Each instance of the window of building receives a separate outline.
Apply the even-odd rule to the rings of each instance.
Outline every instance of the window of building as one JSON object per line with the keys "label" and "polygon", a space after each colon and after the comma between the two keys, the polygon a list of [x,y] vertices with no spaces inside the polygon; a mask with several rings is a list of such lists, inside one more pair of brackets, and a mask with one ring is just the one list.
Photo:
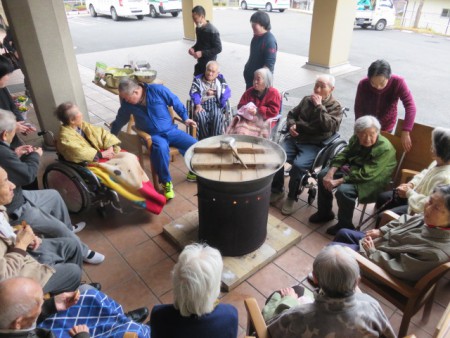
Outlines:
{"label": "window of building", "polygon": [[450,9],[443,9],[441,15],[441,17],[450,17]]}

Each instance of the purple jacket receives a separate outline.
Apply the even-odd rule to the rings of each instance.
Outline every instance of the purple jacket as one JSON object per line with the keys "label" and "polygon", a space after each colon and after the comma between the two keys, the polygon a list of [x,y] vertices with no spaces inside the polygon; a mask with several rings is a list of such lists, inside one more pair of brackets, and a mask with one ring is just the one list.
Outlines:
{"label": "purple jacket", "polygon": [[396,125],[397,119],[397,108],[398,100],[401,100],[405,109],[405,120],[403,126],[403,131],[411,131],[413,127],[416,113],[416,108],[413,97],[403,78],[396,75],[392,75],[385,88],[379,90],[372,87],[370,81],[367,77],[361,80],[358,86],[354,105],[355,115],[356,119],[365,115],[373,115],[379,120],[383,131],[392,131]]}

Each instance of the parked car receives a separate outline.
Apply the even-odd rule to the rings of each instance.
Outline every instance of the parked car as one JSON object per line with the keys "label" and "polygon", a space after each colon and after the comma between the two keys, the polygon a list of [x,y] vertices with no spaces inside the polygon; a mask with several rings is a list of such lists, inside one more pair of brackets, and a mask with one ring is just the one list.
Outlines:
{"label": "parked car", "polygon": [[142,20],[144,16],[149,14],[149,8],[147,4],[146,0],[86,0],[86,5],[89,10],[91,16],[95,17],[99,14],[110,15],[114,21],[118,21],[120,17],[136,16],[138,20]]}
{"label": "parked car", "polygon": [[261,0],[240,0],[239,3],[240,7],[245,10],[248,9],[264,9],[268,12],[271,12],[273,10],[280,10],[278,11],[283,12],[290,7],[290,0],[277,0],[273,1]]}
{"label": "parked car", "polygon": [[161,1],[153,0],[148,0],[149,5],[150,15],[153,19],[157,17],[161,14],[166,14],[170,13],[173,17],[177,17],[182,10],[182,2],[178,0],[165,0]]}
{"label": "parked car", "polygon": [[372,26],[375,30],[380,31],[384,30],[388,26],[393,26],[395,23],[396,13],[394,5],[391,0],[378,0],[373,4],[372,2],[368,2],[365,6],[363,1],[360,6],[359,4],[356,11],[355,21],[355,25],[359,26],[365,29]]}

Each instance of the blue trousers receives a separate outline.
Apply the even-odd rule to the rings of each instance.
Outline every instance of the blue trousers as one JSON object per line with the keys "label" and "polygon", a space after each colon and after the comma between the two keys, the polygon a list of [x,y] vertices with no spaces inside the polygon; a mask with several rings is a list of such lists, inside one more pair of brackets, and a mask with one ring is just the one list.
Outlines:
{"label": "blue trousers", "polygon": [[197,142],[197,140],[188,134],[178,129],[174,126],[173,128],[166,132],[158,134],[152,135],[152,148],[150,158],[151,162],[157,173],[161,183],[166,183],[172,181],[172,179],[169,170],[170,157],[169,152],[169,147],[176,147],[183,156],[189,147]]}
{"label": "blue trousers", "polygon": [[[295,199],[299,185],[299,181],[301,177],[306,171],[310,169],[317,155],[321,148],[320,146],[312,144],[297,143],[294,138],[288,136],[282,144],[282,146],[286,153],[288,163],[292,164],[292,167],[290,171],[289,190],[288,199]],[[275,175],[272,184],[272,192],[282,192],[284,189],[284,168],[281,168]]]}
{"label": "blue trousers", "polygon": [[344,228],[339,230],[330,245],[341,245],[349,247],[355,251],[359,251],[359,241],[365,237],[365,233],[358,231]]}

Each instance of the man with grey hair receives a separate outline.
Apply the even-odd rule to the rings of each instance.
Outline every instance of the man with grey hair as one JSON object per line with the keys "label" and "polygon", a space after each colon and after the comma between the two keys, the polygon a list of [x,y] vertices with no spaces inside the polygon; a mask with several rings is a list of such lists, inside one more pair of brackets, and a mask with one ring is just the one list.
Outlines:
{"label": "man with grey hair", "polygon": [[309,218],[310,223],[321,223],[333,220],[335,216],[332,210],[333,191],[336,190],[335,195],[338,207],[338,223],[327,229],[327,234],[334,236],[341,228],[354,229],[352,222],[356,199],[361,203],[375,202],[378,195],[389,182],[396,165],[396,151],[390,142],[380,134],[380,124],[375,117],[369,115],[357,118],[354,128],[354,135],[350,138],[349,143],[331,162],[330,167],[325,168],[318,174],[318,211]]}
{"label": "man with grey hair", "polygon": [[[338,131],[342,118],[342,111],[340,103],[332,96],[335,80],[333,76],[329,75],[320,75],[316,80],[312,95],[305,96],[301,101],[298,106],[289,112],[287,118],[287,126],[289,133],[282,145],[287,155],[287,162],[293,166],[290,171],[289,190],[287,198],[282,205],[281,212],[285,215],[291,215],[295,210],[294,202],[298,200],[298,193],[302,177],[311,168],[318,153],[323,146],[322,142],[329,138]],[[272,194],[270,200],[271,203],[276,203],[284,197],[284,168],[281,168],[275,175],[272,184]]]}
{"label": "man with grey hair", "polygon": [[[157,173],[160,183],[162,183],[166,199],[173,199],[175,195],[173,188],[172,178],[169,171],[170,156],[169,151],[169,147],[176,147],[183,156],[188,148],[198,141],[185,132],[181,131],[174,122],[168,107],[173,107],[174,110],[188,126],[197,127],[197,123],[188,117],[187,110],[176,95],[175,95],[167,88],[160,84],[154,84],[138,83],[132,79],[126,78],[121,81],[119,85],[119,93],[121,105],[115,120],[111,125],[111,133],[117,135],[123,126],[129,122],[131,116],[133,114],[137,128],[151,135],[152,139],[152,148],[150,154],[151,162]],[[193,173],[189,172],[186,179],[190,181],[195,181],[196,177]]]}
{"label": "man with grey hair", "polygon": [[15,185],[14,196],[11,202],[6,205],[7,211],[11,225],[17,225],[24,221],[30,224],[34,231],[49,238],[72,238],[76,240],[81,250],[84,262],[95,264],[100,264],[105,259],[104,255],[89,249],[87,245],[82,242],[74,232],[72,223],[66,206],[61,196],[56,190],[50,189],[27,191],[22,189],[22,187],[34,181],[38,173],[40,158],[42,154],[42,149],[28,145],[20,146],[16,148],[11,147],[11,142],[15,134],[16,128],[16,121],[14,116],[11,112],[0,109],[0,165],[8,174],[9,178]]}
{"label": "man with grey hair", "polygon": [[235,307],[228,304],[217,304],[217,298],[219,297],[223,264],[221,254],[217,249],[201,244],[193,244],[185,247],[180,255],[172,273],[174,304],[154,305],[150,319],[151,334],[153,338],[178,337],[193,337],[236,338],[238,329],[238,315]]}
{"label": "man with grey hair", "polygon": [[316,295],[313,303],[299,305],[283,312],[277,317],[271,320],[268,326],[268,330],[272,338],[296,338],[316,336],[321,337],[396,337],[394,332],[387,318],[378,302],[369,295],[361,293],[358,287],[360,273],[357,261],[344,247],[335,245],[325,247],[317,256],[313,264],[313,272],[320,289]]}

